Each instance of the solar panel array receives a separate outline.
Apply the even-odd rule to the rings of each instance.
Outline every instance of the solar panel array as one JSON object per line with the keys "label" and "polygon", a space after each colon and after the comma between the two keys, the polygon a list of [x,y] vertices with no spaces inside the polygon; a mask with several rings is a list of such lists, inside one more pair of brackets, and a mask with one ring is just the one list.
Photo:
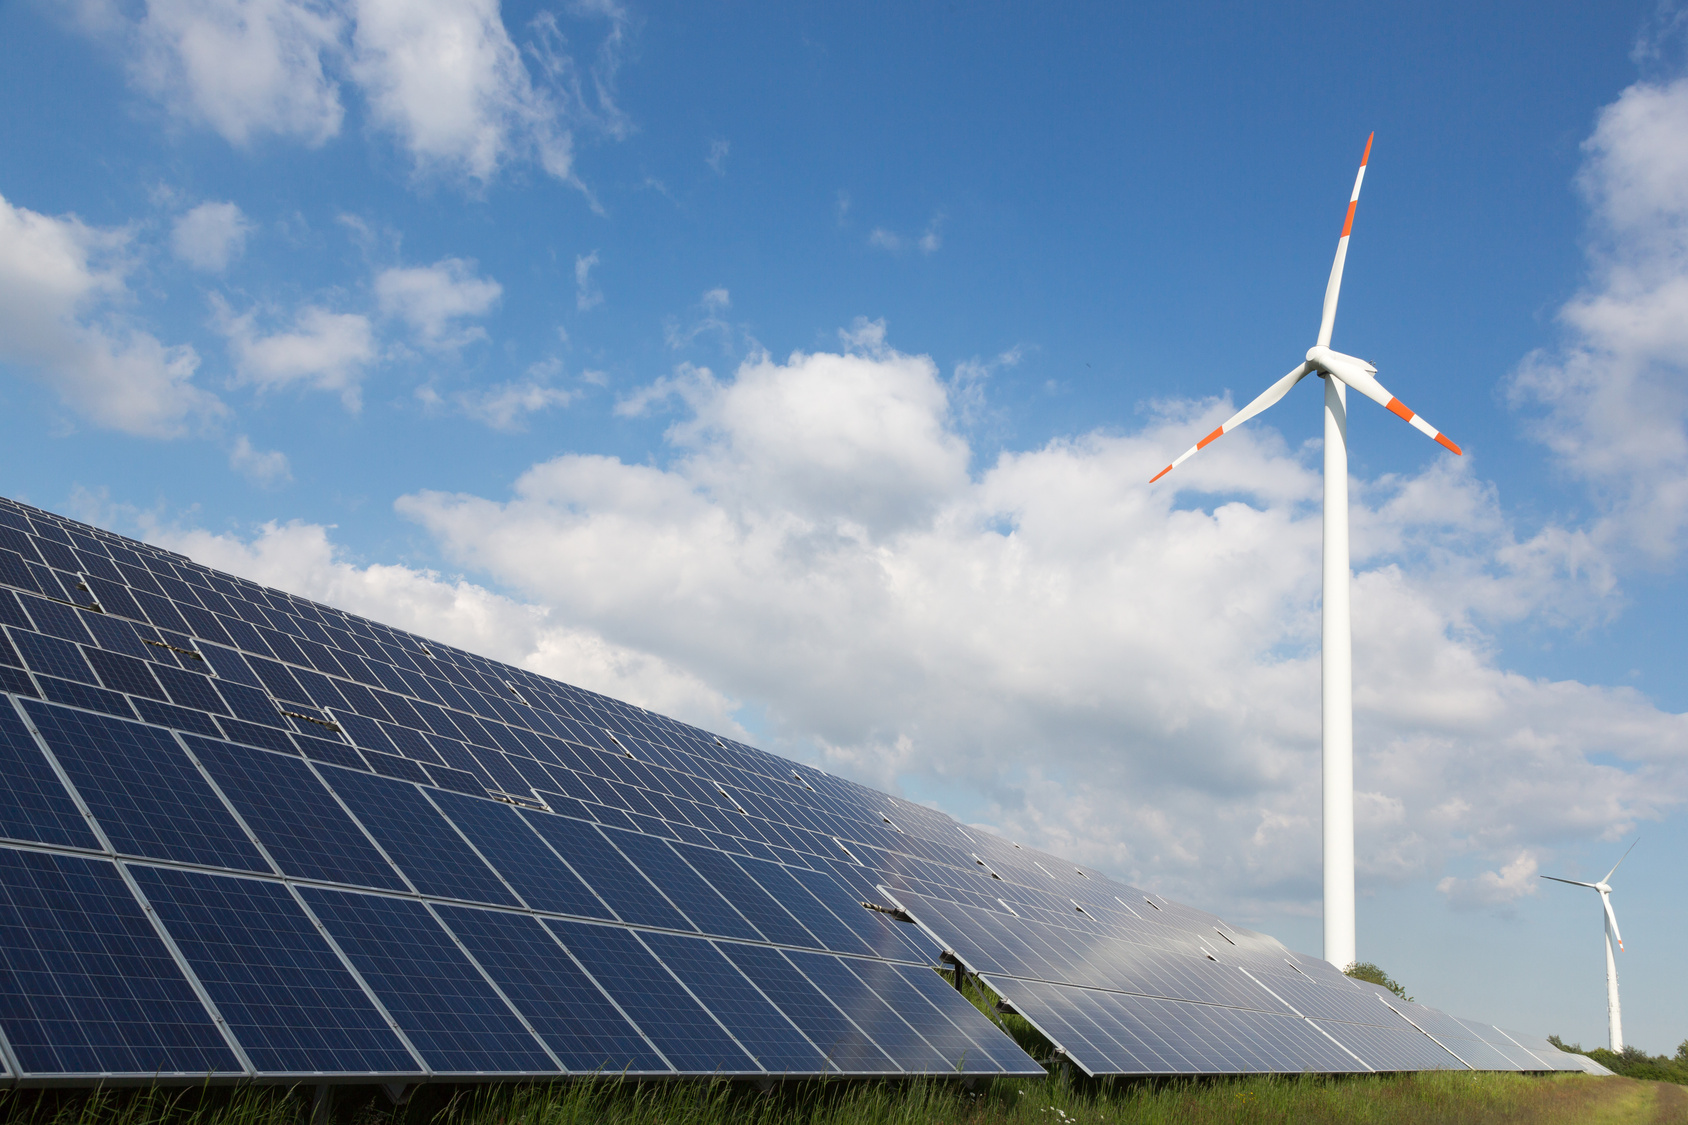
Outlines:
{"label": "solar panel array", "polygon": [[1042,1074],[1044,1070],[952,985],[974,973],[1088,1074],[1575,1068],[1546,1043],[1400,1002],[1243,928],[958,824],[943,815],[615,700],[206,568],[180,555],[0,499],[0,1064],[13,1085],[229,1080],[405,1083],[621,1072],[636,1075]]}

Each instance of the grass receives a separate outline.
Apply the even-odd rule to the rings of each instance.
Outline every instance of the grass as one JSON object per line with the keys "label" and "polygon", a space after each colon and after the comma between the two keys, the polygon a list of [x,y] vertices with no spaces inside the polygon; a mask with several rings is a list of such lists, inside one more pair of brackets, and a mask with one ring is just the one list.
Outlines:
{"label": "grass", "polygon": [[[1435,1073],[1341,1078],[1263,1077],[1193,1081],[1113,1083],[997,1079],[970,1089],[949,1081],[795,1083],[764,1092],[747,1083],[601,1081],[546,1085],[421,1088],[406,1106],[394,1107],[379,1091],[349,1087],[338,1092],[332,1111],[336,1125],[1035,1125],[1265,1123],[1391,1125],[1413,1123],[1593,1123],[1597,1125],[1688,1125],[1688,1091],[1679,1086],[1621,1078]],[[311,1125],[312,1089],[247,1089],[14,1092],[0,1093],[0,1125]]]}

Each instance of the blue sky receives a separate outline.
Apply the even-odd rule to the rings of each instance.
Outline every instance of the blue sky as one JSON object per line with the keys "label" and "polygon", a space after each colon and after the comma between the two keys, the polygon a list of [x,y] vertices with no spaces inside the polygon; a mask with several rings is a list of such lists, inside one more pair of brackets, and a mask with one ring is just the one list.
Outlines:
{"label": "blue sky", "polygon": [[1015,6],[503,5],[487,0],[84,0],[0,5],[0,423],[8,495],[176,547],[211,563],[714,726],[1079,858],[1317,951],[1317,387],[1307,387],[1152,490],[1148,476],[1297,361],[1310,343],[1354,165],[1376,130],[1333,344],[1375,362],[1387,387],[1465,447],[1460,462],[1366,402],[1353,410],[1362,947],[1433,1004],[1591,1042],[1604,1038],[1597,911],[1534,876],[1603,872],[1640,829],[1618,896],[1630,1037],[1657,1052],[1688,1036],[1679,932],[1688,766],[1682,584],[1688,300],[1688,105],[1681,12],[1647,5],[1184,5],[1158,12],[1072,6],[1053,16]]}

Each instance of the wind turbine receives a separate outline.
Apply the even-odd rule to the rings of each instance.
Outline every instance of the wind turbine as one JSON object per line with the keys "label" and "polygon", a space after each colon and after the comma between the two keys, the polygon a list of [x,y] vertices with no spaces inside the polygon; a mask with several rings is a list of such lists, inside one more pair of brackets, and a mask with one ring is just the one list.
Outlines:
{"label": "wind turbine", "polygon": [[1352,687],[1346,405],[1346,388],[1353,387],[1457,455],[1461,449],[1379,384],[1373,364],[1330,348],[1340,287],[1356,208],[1374,135],[1368,139],[1354,185],[1327,286],[1316,344],[1306,352],[1305,360],[1151,479],[1151,484],[1215,440],[1281,400],[1302,379],[1312,373],[1324,379],[1324,439],[1322,707],[1324,927],[1324,956],[1341,969],[1356,962],[1354,851]]}
{"label": "wind turbine", "polygon": [[1624,947],[1610,900],[1611,888],[1609,880],[1639,840],[1636,840],[1603,879],[1595,883],[1584,882],[1543,875],[1542,878],[1596,890],[1599,894],[1604,913],[1604,923],[1607,987],[1609,1038],[1610,1051],[1621,1052],[1624,1048],[1616,966],[1613,950],[1614,940],[1621,951]]}

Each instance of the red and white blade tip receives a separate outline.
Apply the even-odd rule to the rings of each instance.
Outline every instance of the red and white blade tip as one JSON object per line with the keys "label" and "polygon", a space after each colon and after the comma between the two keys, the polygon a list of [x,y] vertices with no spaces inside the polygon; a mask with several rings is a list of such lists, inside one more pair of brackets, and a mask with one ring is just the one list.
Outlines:
{"label": "red and white blade tip", "polygon": [[1375,135],[1375,131],[1368,137],[1344,222],[1341,237],[1346,238],[1350,236],[1361,186],[1366,168],[1369,162],[1369,155]]}
{"label": "red and white blade tip", "polygon": [[1463,455],[1461,448],[1408,408],[1397,398],[1391,397],[1390,401],[1386,404],[1386,408],[1452,452],[1456,455]]}

